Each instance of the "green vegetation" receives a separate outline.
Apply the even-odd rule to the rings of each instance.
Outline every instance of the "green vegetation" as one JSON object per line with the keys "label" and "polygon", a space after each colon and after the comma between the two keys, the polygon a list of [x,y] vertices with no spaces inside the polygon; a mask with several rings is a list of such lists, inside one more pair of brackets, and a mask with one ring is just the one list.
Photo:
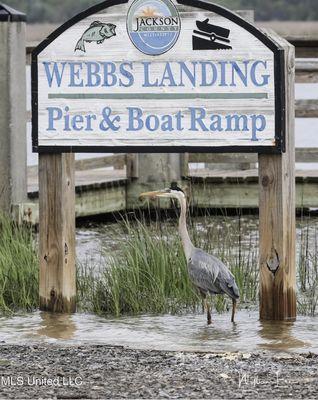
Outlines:
{"label": "green vegetation", "polygon": [[[189,280],[186,263],[176,227],[176,219],[160,222],[122,221],[116,225],[111,242],[118,247],[110,252],[109,247],[104,249],[105,253],[96,266],[90,263],[78,264],[77,281],[79,310],[93,312],[102,315],[113,315],[151,313],[181,313],[201,310],[201,299]],[[190,219],[190,234],[196,246],[200,247],[222,259],[231,269],[234,274],[241,293],[240,307],[256,307],[258,300],[258,245],[257,220],[249,217],[220,217],[209,216],[194,220]],[[19,227],[4,216],[0,216],[0,314],[6,314],[21,311],[32,311],[38,307],[38,264],[35,237],[31,227],[24,225]],[[317,315],[318,300],[318,222],[302,219],[298,235],[297,281],[298,285],[298,313],[305,315]],[[220,312],[231,308],[231,301],[225,296],[215,296],[213,300],[215,308]],[[117,225],[122,226],[119,233]],[[107,226],[107,233],[112,229]]]}
{"label": "green vegetation", "polygon": [[10,221],[6,216],[0,215],[0,312],[5,314],[20,310],[31,311],[38,307],[38,265],[32,229],[26,226],[18,226]]}
{"label": "green vegetation", "polygon": [[[138,221],[132,222],[124,221],[124,232],[121,238],[117,236],[115,240],[122,244],[120,251],[112,255],[107,268],[103,270],[96,276],[96,266],[80,266],[78,282],[79,296],[86,311],[92,311],[100,314],[119,315],[127,313],[133,314],[146,313],[173,313],[193,311],[201,307],[202,303],[200,296],[189,280],[186,262],[176,226],[176,220],[169,224],[151,223],[147,225]],[[191,225],[191,235],[196,246],[200,247],[222,259],[232,270],[240,289],[242,304],[256,304],[258,294],[257,289],[258,271],[257,237],[248,234],[248,246],[242,245],[241,218],[233,223],[229,222],[229,218],[225,218],[220,226],[220,218],[216,219],[207,217],[201,225]],[[225,296],[213,296],[214,307],[219,311],[228,310],[232,302]]]}
{"label": "green vegetation", "polygon": [[301,231],[299,241],[300,239],[299,247],[297,277],[298,291],[298,312],[305,315],[314,315],[317,313],[318,303],[318,231],[317,226],[313,227],[309,225],[309,220],[304,221],[304,226]]}
{"label": "green vegetation", "polygon": [[[99,266],[86,264],[79,267],[78,274],[78,287],[79,303],[82,310],[108,315],[137,314],[144,313],[191,312],[201,308],[201,300],[189,281],[186,268],[186,263],[176,227],[176,220],[161,223],[153,222],[148,224],[139,222],[124,222],[123,234],[116,233],[113,240],[121,245],[117,252],[113,252],[105,270]],[[238,284],[241,296],[239,307],[248,308],[257,306],[258,301],[259,279],[257,219],[246,217],[218,217],[208,216],[195,223],[190,219],[190,234],[195,245],[220,258],[230,267]],[[318,227],[313,228],[313,223],[302,221],[299,229],[297,272],[298,294],[298,313],[305,315],[317,315],[318,301]],[[230,309],[232,301],[226,296],[213,296],[213,308],[220,312]],[[105,249],[108,255],[110,249]]]}
{"label": "green vegetation", "polygon": [[[284,20],[318,20],[318,14],[317,0],[269,0],[265,1],[261,0],[216,0],[215,3],[225,6],[233,10],[242,9],[254,9],[256,12],[256,19],[261,20],[269,20],[273,19]],[[5,3],[27,13],[29,22],[62,22],[68,19],[74,15],[87,8],[100,2],[99,0],[38,0],[6,0]]]}
{"label": "green vegetation", "polygon": [[189,281],[186,264],[179,238],[175,234],[167,236],[153,225],[148,227],[140,222],[133,223],[125,222],[126,236],[119,239],[123,246],[120,253],[116,253],[110,260],[108,267],[102,271],[98,277],[94,277],[94,272],[84,267],[78,285],[80,298],[85,298],[89,293],[90,303],[93,307],[93,311],[102,314],[120,315],[126,313],[136,314],[148,312],[155,313],[173,312],[175,313],[195,308],[199,301],[199,297]]}

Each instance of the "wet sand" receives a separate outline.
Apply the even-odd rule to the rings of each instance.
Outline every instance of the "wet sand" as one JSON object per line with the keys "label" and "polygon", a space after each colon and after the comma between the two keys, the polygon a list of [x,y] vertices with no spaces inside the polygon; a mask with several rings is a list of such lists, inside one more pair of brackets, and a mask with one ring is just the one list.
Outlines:
{"label": "wet sand", "polygon": [[134,399],[141,398],[155,399],[172,398],[213,399],[271,399],[276,398],[313,399],[318,397],[318,356],[309,353],[301,355],[263,352],[253,353],[226,353],[214,354],[210,353],[170,352],[126,349],[122,347],[113,347],[102,345],[63,346],[54,344],[26,345],[22,346],[1,344],[0,349],[0,398],[30,399],[67,398],[77,399],[124,398]]}

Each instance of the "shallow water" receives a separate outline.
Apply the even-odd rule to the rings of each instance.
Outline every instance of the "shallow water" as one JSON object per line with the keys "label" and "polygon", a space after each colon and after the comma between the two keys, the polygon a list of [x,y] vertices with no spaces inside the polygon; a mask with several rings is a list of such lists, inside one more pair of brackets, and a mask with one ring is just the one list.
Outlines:
{"label": "shallow water", "polygon": [[[38,343],[81,344],[87,343],[125,346],[133,348],[184,351],[229,352],[240,351],[246,353],[265,350],[284,352],[309,352],[318,353],[318,338],[317,317],[309,317],[299,316],[296,322],[259,322],[258,311],[248,311],[243,309],[238,311],[235,324],[230,323],[230,313],[213,314],[213,325],[207,326],[204,314],[169,315],[153,316],[147,315],[116,318],[104,318],[89,314],[61,315],[39,312],[10,318],[0,317],[0,342],[20,344]],[[116,251],[120,252],[122,243],[127,234],[122,224],[101,225],[77,229],[77,255],[81,261],[92,263],[97,267],[107,267],[108,258]],[[234,251],[237,245],[238,227],[238,217],[211,216],[193,219],[197,234],[205,240],[211,235],[230,235],[228,239],[233,245]],[[316,253],[317,241],[318,218],[306,217],[297,220],[297,257],[300,258],[300,242],[307,238],[309,253]],[[249,251],[257,251],[258,235],[258,219],[254,216],[243,216],[240,221],[242,255]],[[176,234],[176,219],[161,223],[161,233],[165,235]]]}
{"label": "shallow water", "polygon": [[[184,351],[226,352],[233,351],[250,352],[266,350],[284,352],[310,352],[318,353],[318,338],[317,317],[309,317],[299,316],[296,322],[260,322],[257,311],[240,310],[237,314],[236,323],[232,325],[229,313],[213,315],[213,326],[207,326],[204,314],[170,315],[155,316],[145,315],[136,317],[104,318],[89,314],[55,315],[40,312],[11,318],[0,318],[0,339],[8,343],[52,342],[73,344],[86,343],[113,345],[121,345],[133,348]],[[77,228],[77,255],[80,261],[99,267],[107,267],[108,256],[120,251],[122,242],[127,236],[123,224],[101,224],[94,226]],[[210,216],[192,219],[196,232],[206,241],[209,230],[220,231],[221,235],[226,231],[235,248],[237,244],[238,228],[238,217]],[[305,235],[309,244],[308,249],[309,253],[315,253],[317,244],[318,217],[304,217],[297,220],[297,258],[300,258],[300,243]],[[254,216],[243,216],[240,223],[242,254],[247,251],[257,251],[258,241],[258,218]],[[177,221],[171,219],[161,224],[161,232],[165,235],[176,234]]]}
{"label": "shallow water", "polygon": [[258,318],[258,312],[238,311],[235,324],[230,323],[230,313],[220,314],[214,316],[212,325],[206,325],[205,314],[189,314],[181,316],[164,315],[160,316],[153,316],[123,317],[115,319],[108,319],[87,314],[57,315],[41,312],[10,318],[0,318],[0,340],[8,344],[52,343],[67,344],[94,344],[119,345],[139,349],[149,349],[183,351],[225,352],[234,352],[238,351],[246,353],[265,350],[280,352],[309,352],[318,353],[318,332],[316,319],[308,317],[299,317],[296,322],[260,322]]}

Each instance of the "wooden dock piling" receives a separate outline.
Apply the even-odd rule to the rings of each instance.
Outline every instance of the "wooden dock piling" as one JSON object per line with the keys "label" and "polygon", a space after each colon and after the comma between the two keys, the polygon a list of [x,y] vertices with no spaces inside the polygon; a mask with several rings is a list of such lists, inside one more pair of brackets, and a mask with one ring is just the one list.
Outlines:
{"label": "wooden dock piling", "polygon": [[295,72],[295,50],[293,46],[279,36],[275,37],[284,50],[285,56],[286,105],[286,152],[278,155],[269,155],[265,154],[259,155],[259,196],[260,252],[260,319],[265,320],[294,320],[296,316],[296,281],[295,252],[296,238],[295,227],[296,223],[295,218],[295,124],[294,92]]}
{"label": "wooden dock piling", "polygon": [[75,312],[76,306],[75,231],[75,179],[74,154],[62,154],[39,154],[39,225],[40,291],[40,309],[44,311],[61,312]]}
{"label": "wooden dock piling", "polygon": [[[134,175],[130,177],[130,183],[127,188],[127,208],[130,209],[138,208],[142,205],[139,201],[139,194],[146,191],[161,189],[170,186],[172,182],[176,182],[181,186],[182,164],[182,155],[180,154],[162,153],[152,154],[138,154],[133,158],[135,167],[130,166],[129,169]],[[170,201],[161,201],[161,207],[165,204],[170,208]]]}
{"label": "wooden dock piling", "polygon": [[0,210],[9,214],[14,207],[18,207],[27,201],[27,159],[26,136],[26,76],[25,69],[26,59],[25,46],[26,16],[18,11],[0,3],[0,94]]}

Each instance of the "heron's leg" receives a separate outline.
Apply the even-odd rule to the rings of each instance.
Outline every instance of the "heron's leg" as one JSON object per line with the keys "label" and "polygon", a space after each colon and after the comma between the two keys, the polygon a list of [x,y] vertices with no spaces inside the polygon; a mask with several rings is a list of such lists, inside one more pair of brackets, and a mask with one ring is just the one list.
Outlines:
{"label": "heron's leg", "polygon": [[232,299],[232,305],[233,303],[232,312],[231,322],[234,322],[234,318],[236,309],[236,300],[234,299]]}
{"label": "heron's leg", "polygon": [[206,299],[207,315],[207,322],[209,326],[212,322],[211,313],[211,309],[212,309],[210,300]]}
{"label": "heron's leg", "polygon": [[202,310],[203,314],[205,312],[206,304],[206,293],[200,289],[199,290],[202,300]]}

